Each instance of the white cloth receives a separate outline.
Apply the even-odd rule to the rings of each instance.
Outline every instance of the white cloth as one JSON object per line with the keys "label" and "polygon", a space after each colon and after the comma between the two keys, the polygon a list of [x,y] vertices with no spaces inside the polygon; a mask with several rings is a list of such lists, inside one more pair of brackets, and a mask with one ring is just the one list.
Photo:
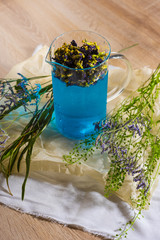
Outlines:
{"label": "white cloth", "polygon": [[[10,177],[9,182],[13,195],[13,196],[8,195],[6,183],[4,177],[0,173],[0,202],[14,209],[37,216],[56,221],[63,224],[68,225],[75,226],[89,232],[113,239],[113,237],[117,232],[116,230],[124,227],[125,223],[134,215],[129,205],[115,196],[107,200],[103,195],[103,187],[91,178],[84,177],[74,177],[74,181],[68,176],[61,174],[54,174],[50,175],[44,172],[34,172],[27,182],[24,202],[21,199],[21,188],[24,177],[15,175]],[[143,217],[134,224],[134,231],[129,230],[127,238],[129,240],[143,240],[141,239],[149,240],[153,239],[156,240],[160,239],[160,183],[158,187],[154,192],[149,210],[145,210],[143,213],[144,219]]]}

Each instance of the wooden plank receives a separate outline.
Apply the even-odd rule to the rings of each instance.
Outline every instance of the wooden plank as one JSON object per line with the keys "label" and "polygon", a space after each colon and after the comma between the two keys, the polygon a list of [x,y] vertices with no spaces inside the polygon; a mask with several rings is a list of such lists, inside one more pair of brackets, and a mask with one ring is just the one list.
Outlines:
{"label": "wooden plank", "polygon": [[[49,45],[56,36],[66,31],[78,29],[87,29],[95,31],[108,38],[114,52],[135,43],[139,43],[138,46],[125,52],[126,57],[127,56],[134,68],[139,68],[147,65],[155,69],[160,60],[160,1],[155,0],[153,1],[146,0],[142,1],[136,0],[60,0],[33,0],[0,0],[0,69],[1,77],[6,75],[12,66],[17,63],[22,61],[31,55],[35,47],[39,44],[44,44]],[[0,205],[0,217],[1,221],[0,228],[0,239],[5,240],[21,240],[25,239],[36,240],[47,239],[66,240],[78,240],[82,239],[91,240],[98,240],[99,238],[83,232],[79,230],[70,229],[59,224],[35,218],[26,214],[22,214]]]}
{"label": "wooden plank", "polygon": [[20,213],[16,211],[0,205],[0,217],[1,221],[0,228],[0,239],[3,240],[45,240],[43,239],[52,240],[74,240],[72,239],[78,240],[82,239],[93,240],[98,240],[99,238],[97,237],[82,231],[71,228],[69,228],[59,224],[31,216],[26,214]]}

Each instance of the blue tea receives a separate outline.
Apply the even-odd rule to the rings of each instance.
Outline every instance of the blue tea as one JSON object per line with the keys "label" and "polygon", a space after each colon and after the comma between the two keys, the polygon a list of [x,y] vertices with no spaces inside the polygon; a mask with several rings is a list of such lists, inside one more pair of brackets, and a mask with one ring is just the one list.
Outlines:
{"label": "blue tea", "polygon": [[94,123],[95,123],[105,118],[106,114],[107,89],[108,79],[108,72],[101,77],[94,85],[86,86],[87,87],[73,85],[69,86],[64,82],[56,77],[54,72],[52,72],[52,76],[53,90],[54,99],[55,115],[56,125],[59,131],[65,136],[69,138],[78,139],[83,139],[88,135],[94,132],[94,127],[95,129]]}

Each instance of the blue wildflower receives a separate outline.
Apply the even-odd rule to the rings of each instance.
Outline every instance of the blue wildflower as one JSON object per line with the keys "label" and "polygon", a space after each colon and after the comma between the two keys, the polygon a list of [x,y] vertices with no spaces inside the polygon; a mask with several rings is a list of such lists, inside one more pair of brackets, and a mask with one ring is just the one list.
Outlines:
{"label": "blue wildflower", "polygon": [[0,106],[0,114],[2,114],[6,111],[10,110],[11,108],[17,106],[21,101],[23,108],[24,106],[25,111],[27,111],[27,106],[31,105],[35,105],[36,107],[35,113],[38,109],[38,105],[40,100],[40,94],[41,86],[40,84],[36,84],[36,87],[34,88],[26,77],[19,73],[17,74],[20,75],[22,79],[18,79],[16,85],[12,86],[8,81],[4,81],[4,82],[0,84],[0,96],[3,97],[3,102]]}

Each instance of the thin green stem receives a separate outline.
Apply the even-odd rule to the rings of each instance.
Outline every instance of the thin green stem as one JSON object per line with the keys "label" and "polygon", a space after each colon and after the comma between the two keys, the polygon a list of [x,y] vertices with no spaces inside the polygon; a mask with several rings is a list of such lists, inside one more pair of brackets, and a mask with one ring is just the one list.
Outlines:
{"label": "thin green stem", "polygon": [[128,47],[122,49],[117,52],[120,53],[125,51],[138,45],[140,44],[138,43],[136,43]]}

